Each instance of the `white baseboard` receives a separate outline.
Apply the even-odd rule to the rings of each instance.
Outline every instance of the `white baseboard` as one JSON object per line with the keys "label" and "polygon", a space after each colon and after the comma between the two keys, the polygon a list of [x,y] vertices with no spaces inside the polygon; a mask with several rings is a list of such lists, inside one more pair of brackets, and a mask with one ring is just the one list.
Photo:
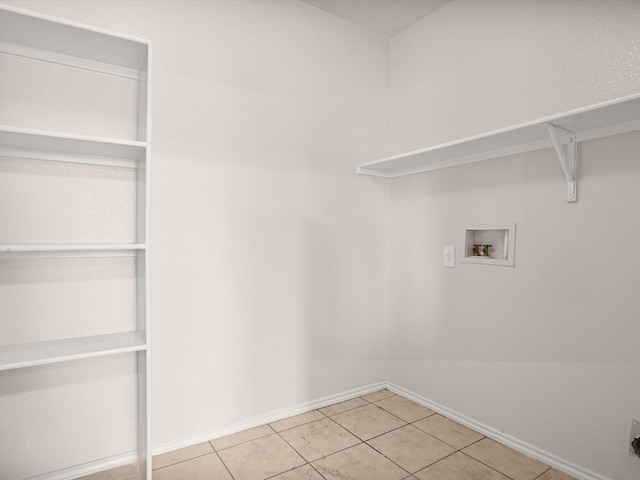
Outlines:
{"label": "white baseboard", "polygon": [[[237,423],[205,431],[153,446],[152,451],[154,456],[187,447],[276,421],[364,395],[386,388],[386,382],[380,382],[341,393],[329,396],[248,418]],[[66,480],[80,477],[134,463],[138,460],[136,451],[82,464],[29,478],[29,480]]]}
{"label": "white baseboard", "polygon": [[[184,448],[293,416],[368,394],[386,388],[393,392],[411,400],[526,455],[547,464],[580,480],[610,480],[610,479],[560,458],[550,453],[494,429],[408,390],[389,382],[380,382],[366,386],[248,418],[237,423],[201,432],[153,446],[153,456]],[[33,480],[65,480],[82,476],[137,462],[136,452],[132,452],[41,475],[30,478]]]}
{"label": "white baseboard", "polygon": [[386,382],[381,382],[318,399],[249,418],[234,424],[206,431],[153,446],[153,455],[165,453],[211,440],[276,421],[292,416],[304,413],[333,404],[348,400],[386,388]]}
{"label": "white baseboard", "polygon": [[391,391],[430,409],[446,417],[472,429],[492,439],[526,455],[547,464],[580,480],[610,480],[609,478],[596,473],[574,464],[543,450],[467,417],[437,403],[427,399],[408,390],[388,382],[384,386]]}
{"label": "white baseboard", "polygon": [[135,464],[138,460],[137,452],[133,451],[128,453],[118,455],[94,461],[39,475],[28,477],[28,480],[66,480],[73,479],[101,472],[126,465],[130,465]]}

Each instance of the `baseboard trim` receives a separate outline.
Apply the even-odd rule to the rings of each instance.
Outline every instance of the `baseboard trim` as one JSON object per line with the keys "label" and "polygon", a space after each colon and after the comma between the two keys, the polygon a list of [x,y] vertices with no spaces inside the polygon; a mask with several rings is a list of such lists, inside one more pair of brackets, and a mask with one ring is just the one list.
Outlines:
{"label": "baseboard trim", "polygon": [[[184,448],[259,426],[344,401],[348,400],[386,388],[386,382],[379,382],[373,384],[317,399],[252,417],[237,423],[201,432],[174,440],[155,445],[152,450],[153,456]],[[77,478],[134,463],[138,460],[136,452],[130,452],[35,476],[28,480],[67,480],[71,478]]]}
{"label": "baseboard trim", "polygon": [[136,464],[138,460],[137,452],[133,451],[128,453],[121,454],[93,461],[63,469],[30,477],[27,480],[67,480],[81,477],[128,465]]}
{"label": "baseboard trim", "polygon": [[457,422],[530,457],[540,461],[581,480],[610,480],[609,478],[593,472],[550,453],[483,424],[397,385],[387,382],[384,386],[394,393],[398,394],[432,410],[448,418]]}
{"label": "baseboard trim", "polygon": [[[186,436],[156,445],[152,449],[153,455],[159,455],[177,450],[252,428],[320,408],[349,400],[381,390],[387,386],[384,381],[362,387],[284,408],[245,419],[240,422]],[[71,478],[77,478],[135,463],[138,459],[136,452],[130,452],[78,465],[53,472],[45,473],[29,478],[29,480],[67,480]]]}
{"label": "baseboard trim", "polygon": [[187,447],[259,426],[330,405],[355,398],[364,395],[386,388],[386,382],[380,382],[354,389],[342,393],[324,397],[311,401],[248,418],[240,422],[230,425],[202,432],[153,446],[153,455],[161,454]]}
{"label": "baseboard trim", "polygon": [[[233,424],[201,432],[153,446],[153,456],[184,448],[273,422],[378,391],[386,388],[392,392],[411,400],[530,457],[545,463],[580,480],[612,480],[603,476],[567,461],[550,453],[474,420],[404,388],[389,382],[379,382],[366,386],[255,416]],[[63,480],[80,477],[137,462],[136,452],[131,452],[40,475],[29,478],[32,480]]]}

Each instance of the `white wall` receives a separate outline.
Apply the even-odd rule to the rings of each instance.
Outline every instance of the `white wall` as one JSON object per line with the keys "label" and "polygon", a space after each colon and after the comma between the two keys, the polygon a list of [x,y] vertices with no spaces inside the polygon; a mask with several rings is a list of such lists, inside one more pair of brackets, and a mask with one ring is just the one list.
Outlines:
{"label": "white wall", "polygon": [[640,81],[640,44],[638,1],[558,0],[452,0],[438,10],[394,37],[392,41],[392,144],[394,151],[411,150],[485,132],[635,93]]}
{"label": "white wall", "polygon": [[[634,248],[639,234],[640,136],[637,132],[580,144],[578,203],[565,203],[566,184],[558,161],[552,149],[393,180],[391,198],[391,316],[389,380],[478,421],[608,478],[630,480],[637,477],[639,462],[627,454],[631,420],[640,416],[638,297],[640,262]],[[392,146],[395,154],[640,92],[640,2],[519,1],[453,1],[392,39]],[[442,245],[454,244],[462,256],[464,223],[517,222],[515,268],[459,264],[454,269],[442,268]]]}
{"label": "white wall", "polygon": [[[363,181],[355,175],[355,165],[388,149],[389,39],[297,1],[148,2],[6,1],[12,5],[148,39],[154,42],[152,209],[153,444],[161,444],[258,415],[382,380],[388,309],[387,218],[389,189],[386,181]],[[23,477],[134,449],[135,391],[133,358],[126,356],[7,373],[0,375],[0,479]],[[0,169],[2,223],[15,227],[10,242],[42,240],[43,229],[57,241],[131,241],[133,177],[101,168],[71,167],[5,158]],[[132,266],[125,261],[31,261],[27,275],[20,273],[25,261],[4,262],[0,276],[3,343],[114,327],[108,320],[117,315],[123,325],[133,325]],[[67,76],[56,66],[29,65],[5,55],[0,60],[1,122],[35,128],[67,129],[79,133],[133,137],[133,122],[119,118],[132,112],[135,89],[126,81],[107,79],[107,94],[90,89],[95,76],[72,71],[71,87],[56,93]],[[38,205],[22,216],[29,199]],[[31,321],[45,329],[26,330]],[[114,202],[109,191],[126,200]]]}
{"label": "white wall", "polygon": [[[354,164],[638,92],[639,88],[639,3],[559,1],[450,2],[391,41],[296,1],[134,2],[4,0],[9,4],[154,40],[152,228],[153,253],[154,441],[155,445],[385,378],[490,426],[613,479],[635,479],[638,461],[626,455],[630,419],[639,417],[637,294],[639,261],[633,240],[638,236],[638,133],[581,144],[579,201],[566,205],[562,173],[552,152],[544,151],[389,181],[355,176]],[[126,356],[0,374],[0,479],[21,477],[133,449],[135,390],[132,359]],[[126,173],[4,159],[0,166],[0,216],[16,237],[4,241],[38,241],[42,226],[58,241],[128,241],[132,234],[132,178]],[[0,300],[3,306],[2,343],[79,332],[90,327],[111,328],[113,315],[133,324],[132,267],[127,261],[4,262],[0,274]],[[0,57],[0,122],[131,137],[134,123],[117,120],[134,105],[131,84],[108,79],[109,96],[100,97],[81,74],[62,95],[53,90],[67,77],[55,66],[30,65],[19,79],[3,75],[23,60]],[[455,243],[460,253],[463,222],[517,222],[516,267],[441,266],[442,245]],[[25,191],[37,187],[36,208],[26,211]],[[623,262],[612,262],[607,254],[614,243]],[[120,202],[102,200],[115,188]]]}

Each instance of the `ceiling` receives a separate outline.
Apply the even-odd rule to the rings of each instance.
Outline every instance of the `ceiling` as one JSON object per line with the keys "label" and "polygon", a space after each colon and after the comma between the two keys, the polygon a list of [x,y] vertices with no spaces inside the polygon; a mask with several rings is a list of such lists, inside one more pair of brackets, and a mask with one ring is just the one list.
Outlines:
{"label": "ceiling", "polygon": [[352,22],[388,36],[392,36],[428,15],[447,2],[449,0],[301,0],[304,2]]}

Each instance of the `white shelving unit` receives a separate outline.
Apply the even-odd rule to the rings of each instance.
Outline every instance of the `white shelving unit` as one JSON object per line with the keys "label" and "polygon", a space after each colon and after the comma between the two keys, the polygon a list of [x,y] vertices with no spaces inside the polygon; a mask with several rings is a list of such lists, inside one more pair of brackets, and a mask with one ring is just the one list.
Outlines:
{"label": "white shelving unit", "polygon": [[[399,155],[358,165],[358,174],[391,178],[413,174],[547,148],[554,147],[567,180],[567,201],[575,201],[577,197],[577,142],[633,131],[640,130],[640,94],[638,94],[517,125]],[[566,151],[560,147],[567,145]]]}
{"label": "white shelving unit", "polygon": [[0,346],[0,370],[10,370],[109,355],[133,352],[137,355],[138,375],[137,409],[138,413],[138,460],[143,478],[151,479],[150,416],[150,364],[149,277],[149,220],[150,100],[151,46],[150,42],[6,6],[0,6],[0,52],[27,57],[136,80],[138,97],[137,114],[137,139],[133,141],[35,130],[0,125],[0,156],[129,168],[136,169],[136,242],[129,244],[20,244],[0,245],[0,261],[9,258],[96,257],[135,256],[137,317],[135,330],[72,338],[52,339],[48,341]]}

